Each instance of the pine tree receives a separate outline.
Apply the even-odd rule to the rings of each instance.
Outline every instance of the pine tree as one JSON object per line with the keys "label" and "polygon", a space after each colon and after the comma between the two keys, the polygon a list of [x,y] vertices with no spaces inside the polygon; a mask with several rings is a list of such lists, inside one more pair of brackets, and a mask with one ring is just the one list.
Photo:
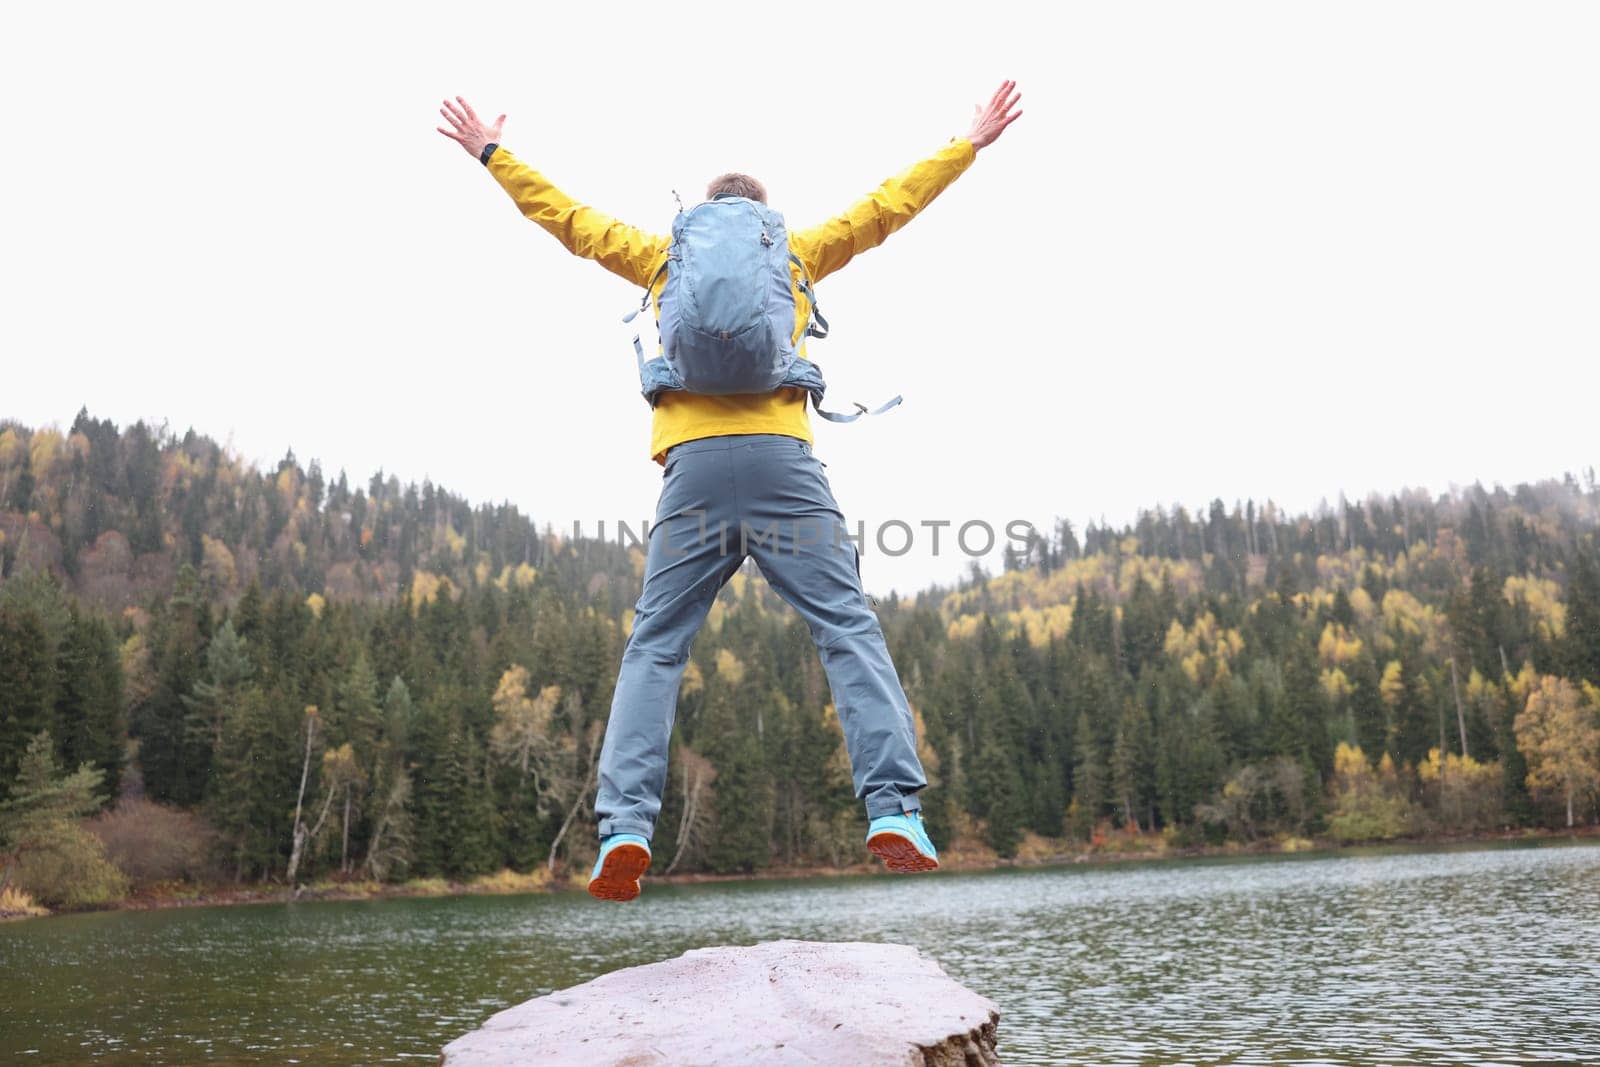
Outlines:
{"label": "pine tree", "polygon": [[1571,677],[1583,679],[1600,686],[1600,565],[1594,551],[1586,551],[1580,548],[1575,554],[1571,569],[1571,575],[1564,598],[1567,611],[1565,628],[1564,667]]}
{"label": "pine tree", "polygon": [[1511,698],[1503,687],[1496,687],[1497,699],[1500,705],[1496,719],[1496,739],[1500,754],[1501,776],[1501,804],[1503,813],[1510,824],[1516,826],[1528,826],[1534,822],[1534,805],[1527,786],[1528,765],[1519,745],[1514,728],[1515,710],[1511,705]]}
{"label": "pine tree", "polygon": [[707,853],[708,866],[719,872],[750,872],[768,865],[775,797],[756,727],[754,701],[762,698],[740,682],[725,680],[720,672],[707,683],[707,695],[695,733],[695,744],[718,770],[715,803],[717,834]]}
{"label": "pine tree", "polygon": [[1076,759],[1074,767],[1073,830],[1078,838],[1087,839],[1104,812],[1108,793],[1108,784],[1104,750],[1095,740],[1087,711],[1080,711],[1077,719],[1074,741]]}
{"label": "pine tree", "polygon": [[0,799],[9,794],[30,744],[41,731],[47,732],[54,726],[51,701],[54,678],[54,667],[43,622],[35,610],[0,601],[0,695]]}
{"label": "pine tree", "polygon": [[148,700],[134,711],[133,729],[140,741],[139,758],[147,793],[152,799],[186,805],[196,803],[203,796],[210,759],[210,745],[188,729],[189,711],[184,699],[193,695],[200,673],[205,642],[206,611],[197,594],[195,574],[186,566],[159,622],[151,650],[156,663],[156,686]]}
{"label": "pine tree", "polygon": [[122,673],[115,638],[105,620],[93,615],[86,615],[74,608],[66,638],[61,645],[57,661],[58,685],[53,716],[61,733],[60,746],[62,759],[68,766],[87,762],[102,772],[108,797],[115,797],[119,791],[125,759]]}
{"label": "pine tree", "polygon": [[254,685],[246,685],[227,710],[223,733],[224,742],[217,761],[217,782],[206,809],[219,834],[236,879],[255,876],[264,881],[281,871],[287,862],[293,834],[292,817],[300,772],[299,719],[293,699],[267,695]]}
{"label": "pine tree", "polygon": [[10,481],[4,504],[5,509],[27,515],[31,509],[32,498],[36,483],[31,462],[31,448],[25,446],[20,451],[20,460],[18,470]]}
{"label": "pine tree", "polygon": [[986,821],[986,840],[1000,857],[1013,857],[1022,839],[1027,815],[1026,802],[1016,760],[1008,755],[1002,746],[992,737],[987,737],[978,752],[974,770],[974,782],[982,783],[979,806]]}
{"label": "pine tree", "polygon": [[1332,771],[1333,747],[1327,730],[1328,708],[1317,664],[1308,641],[1300,640],[1291,648],[1284,674],[1284,696],[1291,718],[1298,725],[1299,743],[1294,749],[1281,754],[1299,756],[1315,769],[1317,777],[1325,776]]}
{"label": "pine tree", "polygon": [[1112,796],[1121,811],[1123,822],[1141,829],[1152,829],[1150,816],[1155,783],[1153,737],[1149,715],[1141,701],[1126,697],[1118,721],[1111,754],[1110,781]]}
{"label": "pine tree", "polygon": [[1416,767],[1422,762],[1430,748],[1438,747],[1438,718],[1434,711],[1432,694],[1416,665],[1416,661],[1403,653],[1401,661],[1400,684],[1394,708],[1388,750],[1398,762]]}
{"label": "pine tree", "polygon": [[225,621],[213,636],[206,649],[203,675],[194,684],[192,692],[181,697],[185,710],[184,723],[186,750],[203,755],[200,765],[192,769],[204,777],[206,791],[215,786],[211,772],[224,744],[224,730],[231,710],[254,673],[254,666],[247,653],[244,642],[233,629],[231,622]]}
{"label": "pine tree", "polygon": [[372,773],[373,823],[366,850],[365,868],[372,877],[383,880],[407,870],[415,861],[416,836],[412,807],[414,790],[408,752],[411,741],[413,711],[409,691],[402,679],[397,676],[392,678],[381,709],[381,729],[374,756]]}
{"label": "pine tree", "polygon": [[1363,654],[1352,664],[1349,674],[1351,684],[1350,707],[1355,729],[1355,744],[1365,753],[1378,757],[1385,751],[1388,735],[1387,709],[1384,704],[1377,671],[1370,657]]}

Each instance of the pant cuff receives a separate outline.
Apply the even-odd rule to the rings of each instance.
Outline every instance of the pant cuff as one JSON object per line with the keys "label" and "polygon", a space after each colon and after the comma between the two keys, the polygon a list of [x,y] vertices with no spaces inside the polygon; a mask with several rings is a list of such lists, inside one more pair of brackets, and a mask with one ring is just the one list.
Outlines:
{"label": "pant cuff", "polygon": [[866,802],[866,808],[869,819],[922,810],[922,804],[916,794],[902,795],[889,795],[870,797]]}
{"label": "pant cuff", "polygon": [[603,839],[611,835],[621,833],[634,834],[644,837],[648,842],[653,836],[653,826],[642,821],[624,818],[605,818],[599,823],[598,832],[599,837]]}

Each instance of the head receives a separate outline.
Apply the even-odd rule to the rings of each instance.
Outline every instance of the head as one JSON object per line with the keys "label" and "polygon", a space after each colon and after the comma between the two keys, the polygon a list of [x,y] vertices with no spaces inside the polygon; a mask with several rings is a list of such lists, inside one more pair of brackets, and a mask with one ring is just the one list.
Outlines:
{"label": "head", "polygon": [[765,186],[756,179],[742,173],[730,172],[713,179],[708,185],[706,193],[707,200],[715,199],[718,195],[730,195],[744,197],[764,204],[768,201]]}

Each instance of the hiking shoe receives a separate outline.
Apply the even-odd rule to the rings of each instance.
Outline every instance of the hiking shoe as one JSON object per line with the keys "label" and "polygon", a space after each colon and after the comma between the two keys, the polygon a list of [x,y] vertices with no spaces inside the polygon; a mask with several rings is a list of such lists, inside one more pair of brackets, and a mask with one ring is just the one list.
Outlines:
{"label": "hiking shoe", "polygon": [[624,902],[634,900],[641,892],[640,877],[652,861],[649,843],[643,836],[623,833],[610,835],[602,839],[600,851],[587,887],[588,893],[598,899]]}
{"label": "hiking shoe", "polygon": [[866,841],[869,851],[882,858],[889,870],[904,873],[934,870],[939,868],[937,852],[927,834],[919,810],[907,813],[881,816],[871,820]]}

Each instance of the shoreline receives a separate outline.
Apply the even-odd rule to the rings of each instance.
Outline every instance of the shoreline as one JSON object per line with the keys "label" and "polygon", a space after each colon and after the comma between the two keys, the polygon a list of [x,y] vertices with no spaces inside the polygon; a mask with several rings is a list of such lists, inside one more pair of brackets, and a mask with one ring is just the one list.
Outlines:
{"label": "shoreline", "polygon": [[[1107,846],[1062,851],[1058,842],[1032,836],[1019,856],[1002,859],[984,847],[954,847],[941,855],[941,870],[960,873],[1074,866],[1109,866],[1126,862],[1283,855],[1334,854],[1359,850],[1522,842],[1578,841],[1600,839],[1600,825],[1556,830],[1539,829],[1447,835],[1428,835],[1362,843],[1345,843],[1293,837],[1219,846],[1167,847],[1158,834],[1120,836]],[[228,883],[161,883],[112,902],[88,908],[0,912],[0,922],[96,912],[321,901],[349,901],[543,893],[582,892],[584,883],[581,870],[560,877],[540,868],[528,874],[507,870],[465,881],[431,878],[398,883],[380,883],[355,879],[306,883],[292,894],[282,885],[251,886]],[[652,877],[650,881],[663,886],[889,875],[879,864],[865,861],[852,866],[778,866],[747,873],[691,873]]]}

